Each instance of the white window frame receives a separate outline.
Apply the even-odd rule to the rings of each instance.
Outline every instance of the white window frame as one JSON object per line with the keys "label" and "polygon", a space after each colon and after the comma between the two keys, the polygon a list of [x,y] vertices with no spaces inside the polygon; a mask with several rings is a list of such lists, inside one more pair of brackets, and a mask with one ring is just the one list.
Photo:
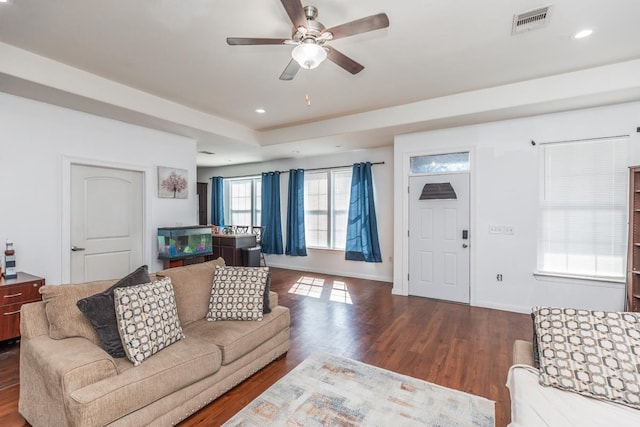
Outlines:
{"label": "white window frame", "polygon": [[[261,201],[257,200],[258,189],[261,188],[261,176],[250,176],[248,177],[224,179],[225,188],[224,186],[225,216],[225,225],[246,225],[251,226],[256,225],[260,225],[260,221],[259,218],[261,214]],[[250,193],[251,203],[250,211],[251,217],[251,224],[233,224],[232,218],[234,210],[232,208],[232,196],[231,192],[232,184],[239,182],[251,182],[251,195]],[[247,211],[239,211],[242,212],[249,212]]]}
{"label": "white window frame", "polygon": [[[344,210],[336,211],[335,208],[336,203],[335,192],[335,185],[336,175],[348,172],[351,176],[352,168],[332,168],[320,171],[305,172],[305,180],[312,175],[318,175],[325,174],[327,177],[327,211],[314,211],[316,214],[321,213],[325,214],[327,218],[327,246],[312,246],[307,239],[307,247],[310,249],[316,249],[344,251],[346,246],[346,237],[344,242],[336,242],[336,218],[338,214],[344,214],[348,217],[349,206],[348,201]],[[306,216],[309,211],[307,208],[307,203],[305,203],[305,224],[308,224]],[[305,197],[308,195],[305,187]]]}
{"label": "white window frame", "polygon": [[[627,136],[585,140],[546,143],[540,144],[539,203],[538,221],[537,266],[536,276],[546,276],[593,281],[614,282],[619,283],[624,282],[626,273],[627,231],[626,221],[628,213],[628,158],[629,142]],[[579,188],[587,188],[591,179],[596,180],[599,175],[589,172],[589,164],[577,166],[573,163],[572,168],[584,167],[572,178],[559,177],[553,171],[549,177],[547,169],[548,156],[555,156],[557,160],[561,154],[553,153],[554,147],[569,150],[575,149],[576,154],[571,158],[579,158],[590,147],[586,144],[609,144],[609,148],[601,145],[601,149],[610,150],[617,164],[610,174],[611,184],[616,193],[611,193],[611,197],[595,201],[586,201],[579,196],[580,191],[569,189],[563,192],[563,200],[558,196],[548,196],[547,186],[575,181]],[[586,251],[588,244],[581,244],[575,230],[575,223],[571,221],[571,210],[592,212],[593,216],[602,216],[604,212],[611,237],[607,251],[610,255],[609,265],[619,267],[599,267],[607,264],[606,257],[601,250],[595,249],[606,240],[601,238],[600,233],[594,235],[591,251]],[[553,210],[566,217],[561,221],[552,218]],[[585,260],[583,264],[591,262],[592,267],[580,266],[580,256]],[[583,252],[575,250],[579,245]],[[591,185],[597,187],[594,180]],[[555,235],[551,237],[552,229]],[[562,251],[557,250],[562,245]],[[555,179],[555,183],[548,181]],[[601,263],[601,258],[606,260]],[[559,261],[564,257],[565,261]],[[550,259],[555,256],[555,260]]]}

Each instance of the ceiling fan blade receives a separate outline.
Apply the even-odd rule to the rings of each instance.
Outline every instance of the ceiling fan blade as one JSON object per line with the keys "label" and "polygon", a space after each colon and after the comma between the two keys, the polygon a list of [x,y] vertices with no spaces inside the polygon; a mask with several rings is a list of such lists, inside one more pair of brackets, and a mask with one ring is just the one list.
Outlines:
{"label": "ceiling fan blade", "polygon": [[327,58],[341,67],[352,74],[356,74],[363,70],[364,66],[358,63],[353,60],[332,47],[327,47],[328,53]]}
{"label": "ceiling fan blade", "polygon": [[330,33],[334,36],[330,39],[336,40],[334,39],[342,38],[374,30],[385,28],[389,26],[389,21],[388,16],[384,13],[378,14],[352,21],[344,24],[329,28],[323,31],[322,34]]}
{"label": "ceiling fan blade", "polygon": [[302,27],[307,29],[307,21],[305,13],[302,4],[300,0],[280,0],[289,17],[293,24],[296,29]]}
{"label": "ceiling fan blade", "polygon": [[230,45],[274,45],[287,44],[285,43],[291,40],[282,38],[246,38],[228,37],[226,42]]}
{"label": "ceiling fan blade", "polygon": [[292,80],[295,76],[300,68],[300,66],[295,60],[291,59],[291,60],[279,78],[281,80]]}

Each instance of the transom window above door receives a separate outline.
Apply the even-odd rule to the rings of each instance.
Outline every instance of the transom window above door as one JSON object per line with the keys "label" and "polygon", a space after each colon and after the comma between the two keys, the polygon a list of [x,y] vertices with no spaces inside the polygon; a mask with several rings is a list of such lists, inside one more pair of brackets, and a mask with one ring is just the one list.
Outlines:
{"label": "transom window above door", "polygon": [[418,156],[410,157],[410,173],[413,174],[443,173],[469,171],[470,167],[469,156],[469,152],[462,152],[458,153],[453,153]]}

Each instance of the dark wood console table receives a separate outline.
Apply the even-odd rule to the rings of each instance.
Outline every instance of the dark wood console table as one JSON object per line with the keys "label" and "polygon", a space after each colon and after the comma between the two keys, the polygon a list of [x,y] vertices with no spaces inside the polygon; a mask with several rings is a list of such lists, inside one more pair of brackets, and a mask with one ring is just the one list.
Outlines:
{"label": "dark wood console table", "polygon": [[45,279],[41,277],[35,276],[22,272],[17,272],[17,278],[11,279],[0,278],[0,341],[8,340],[16,338],[20,336],[20,309],[23,304],[42,300],[38,289],[45,284]]}

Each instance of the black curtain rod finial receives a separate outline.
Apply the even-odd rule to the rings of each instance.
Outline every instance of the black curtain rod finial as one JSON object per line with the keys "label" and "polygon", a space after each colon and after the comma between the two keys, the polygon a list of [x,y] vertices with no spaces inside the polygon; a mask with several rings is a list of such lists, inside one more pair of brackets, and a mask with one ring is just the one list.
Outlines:
{"label": "black curtain rod finial", "polygon": [[533,140],[531,140],[531,145],[534,146],[536,145],[536,142]]}

